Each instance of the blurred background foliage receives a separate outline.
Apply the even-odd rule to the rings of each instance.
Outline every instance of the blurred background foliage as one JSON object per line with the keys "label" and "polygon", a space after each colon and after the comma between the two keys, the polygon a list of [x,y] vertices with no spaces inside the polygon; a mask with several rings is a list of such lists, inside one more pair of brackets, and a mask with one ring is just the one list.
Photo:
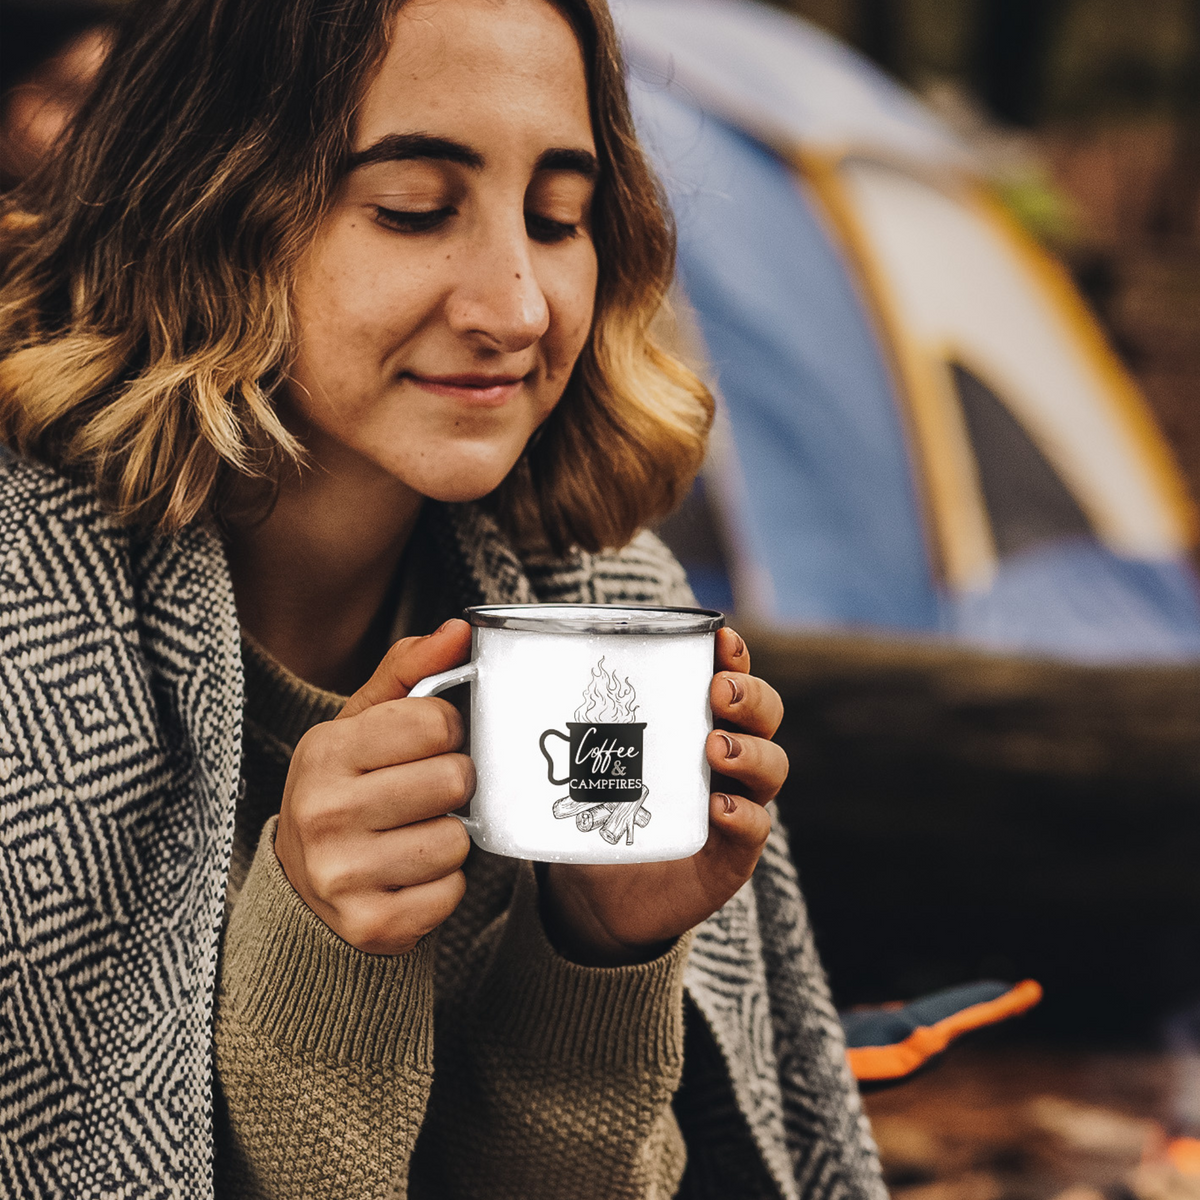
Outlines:
{"label": "blurred background foliage", "polygon": [[778,6],[800,14],[857,45],[893,73],[921,90],[948,78],[968,83],[998,117],[1021,125],[1061,119],[1094,119],[1171,114],[1196,105],[1200,39],[1200,5],[1190,0],[994,0],[774,0]]}

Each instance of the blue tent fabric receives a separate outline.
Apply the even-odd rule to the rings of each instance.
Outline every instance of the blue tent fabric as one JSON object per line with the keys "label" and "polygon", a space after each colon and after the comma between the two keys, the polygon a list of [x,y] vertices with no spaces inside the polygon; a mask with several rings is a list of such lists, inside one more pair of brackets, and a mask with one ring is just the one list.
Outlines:
{"label": "blue tent fabric", "polygon": [[995,581],[986,592],[964,594],[945,600],[947,632],[964,641],[1001,650],[1017,650],[1085,662],[1108,663],[1200,659],[1200,602],[1193,573],[1188,563],[1138,561],[1122,558],[1095,542],[1079,539],[1046,545],[1001,562]]}
{"label": "blue tent fabric", "polygon": [[834,152],[852,147],[859,153],[881,153],[936,169],[972,169],[977,166],[967,147],[916,97],[835,36],[776,8],[741,0],[614,0],[613,7],[628,54],[646,77],[670,78],[694,99],[694,106],[717,116],[771,146],[804,145]]}
{"label": "blue tent fabric", "polygon": [[892,387],[875,338],[840,256],[821,227],[795,173],[759,143],[684,104],[668,87],[635,84],[631,94],[639,125],[671,198],[679,229],[679,274],[698,319],[722,398],[728,407],[737,458],[750,507],[745,527],[751,557],[773,581],[773,617],[786,623],[861,624],[925,631],[938,623],[938,609],[921,530],[917,497]]}
{"label": "blue tent fabric", "polygon": [[[892,129],[901,155],[910,140],[931,156],[941,144],[915,117],[917,101],[898,103],[898,87],[853,53],[800,21],[744,0],[627,0],[623,8],[634,117],[666,187],[679,229],[679,276],[694,312],[727,414],[736,472],[737,511],[724,513],[753,586],[753,616],[783,628],[857,628],[897,634],[930,634],[999,650],[1098,662],[1200,660],[1200,596],[1194,571],[1184,556],[1153,561],[1125,559],[1094,540],[1063,538],[1001,561],[988,591],[955,593],[938,582],[929,556],[920,493],[897,395],[851,271],[804,180],[766,144],[803,144],[804,131],[838,115],[818,94],[807,107],[796,97],[809,75],[831,85],[842,70],[854,111],[840,137],[867,131],[875,110],[881,135]],[[728,608],[729,583],[707,562],[695,578],[702,602]],[[755,81],[755,56],[761,56],[763,79]],[[768,111],[790,103],[796,111]]]}

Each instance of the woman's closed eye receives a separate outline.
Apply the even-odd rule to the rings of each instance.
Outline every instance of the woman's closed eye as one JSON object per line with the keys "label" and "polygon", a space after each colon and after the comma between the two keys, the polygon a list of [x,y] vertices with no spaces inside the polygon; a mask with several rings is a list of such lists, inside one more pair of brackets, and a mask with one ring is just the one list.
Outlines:
{"label": "woman's closed eye", "polygon": [[[399,210],[376,205],[376,221],[385,228],[402,233],[417,234],[436,230],[458,212],[453,206],[446,206],[430,210]],[[528,234],[533,240],[545,244],[558,243],[578,236],[579,226],[577,222],[562,221],[528,211],[525,215]]]}
{"label": "woman's closed eye", "polygon": [[564,241],[578,236],[579,226],[577,222],[565,222],[531,212],[526,212],[525,217],[528,234],[534,240],[544,244],[551,244]]}
{"label": "woman's closed eye", "polygon": [[546,245],[566,242],[587,231],[594,189],[591,182],[568,171],[547,171],[536,176],[525,196],[525,215],[527,231],[531,239]]}
{"label": "woman's closed eye", "polygon": [[401,233],[422,233],[436,229],[457,212],[451,205],[431,210],[403,211],[376,205],[376,221],[384,227]]}

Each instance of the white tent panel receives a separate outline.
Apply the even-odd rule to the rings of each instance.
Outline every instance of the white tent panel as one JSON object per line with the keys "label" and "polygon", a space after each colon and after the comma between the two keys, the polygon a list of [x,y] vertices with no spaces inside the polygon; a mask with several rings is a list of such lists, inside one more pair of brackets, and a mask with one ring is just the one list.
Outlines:
{"label": "white tent panel", "polygon": [[697,106],[784,152],[800,146],[829,153],[865,152],[891,155],[926,166],[968,168],[973,160],[961,143],[922,105],[830,35],[787,14],[743,0],[614,0],[613,11],[634,74],[648,85],[673,86],[693,98]]}
{"label": "white tent panel", "polygon": [[1160,559],[1177,555],[1186,544],[1186,532],[1149,447],[1145,449],[1137,414],[1127,408],[1089,347],[986,209],[947,195],[928,182],[883,164],[861,159],[843,161],[839,174],[872,267],[908,337],[931,356],[957,358],[990,382],[1073,492],[1103,540],[1117,553],[1137,558]]}

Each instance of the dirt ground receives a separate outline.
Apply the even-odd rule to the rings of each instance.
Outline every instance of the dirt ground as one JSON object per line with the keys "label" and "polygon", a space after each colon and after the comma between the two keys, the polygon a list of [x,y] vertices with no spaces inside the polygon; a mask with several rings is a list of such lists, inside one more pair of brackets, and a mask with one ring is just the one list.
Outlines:
{"label": "dirt ground", "polygon": [[1184,1169],[1171,1163],[1171,1138],[1181,1085],[1181,1064],[1161,1055],[1001,1044],[953,1050],[941,1066],[907,1084],[865,1098],[894,1200],[1200,1200],[1200,1177],[1175,1148]]}

